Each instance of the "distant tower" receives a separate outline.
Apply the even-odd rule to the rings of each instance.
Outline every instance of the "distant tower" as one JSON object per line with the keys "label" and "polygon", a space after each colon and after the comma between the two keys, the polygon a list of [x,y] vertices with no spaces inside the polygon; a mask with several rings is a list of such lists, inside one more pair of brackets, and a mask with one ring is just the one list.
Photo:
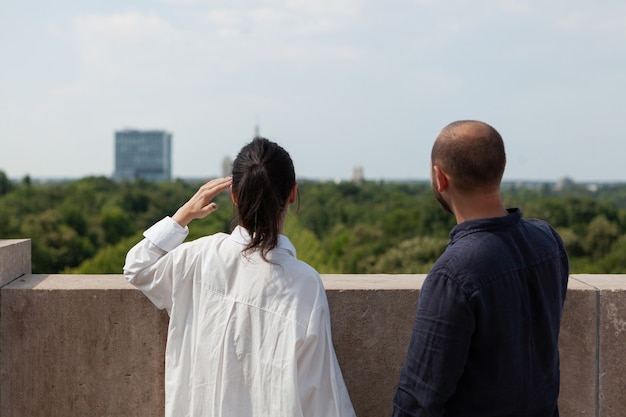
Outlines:
{"label": "distant tower", "polygon": [[566,188],[568,188],[574,185],[575,184],[574,180],[569,177],[565,176],[560,178],[559,178],[554,187],[555,191],[560,191]]}
{"label": "distant tower", "polygon": [[227,156],[223,158],[222,165],[222,177],[227,177],[232,175],[232,160]]}
{"label": "distant tower", "polygon": [[260,137],[260,127],[257,123],[255,126],[255,130],[254,137]]}
{"label": "distant tower", "polygon": [[364,177],[363,171],[363,167],[357,167],[353,169],[353,172],[351,180],[352,183],[358,186],[362,185]]}
{"label": "distant tower", "polygon": [[158,130],[144,131],[127,129],[115,132],[115,166],[114,179],[118,181],[141,179],[154,182],[171,181],[171,148],[172,134],[165,131]]}

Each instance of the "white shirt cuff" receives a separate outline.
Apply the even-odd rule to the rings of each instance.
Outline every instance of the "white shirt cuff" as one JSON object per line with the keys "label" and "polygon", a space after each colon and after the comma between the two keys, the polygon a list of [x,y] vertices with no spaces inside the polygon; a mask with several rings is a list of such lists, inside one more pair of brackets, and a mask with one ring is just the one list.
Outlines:
{"label": "white shirt cuff", "polygon": [[171,218],[168,216],[158,222],[145,231],[143,236],[159,248],[167,252],[171,251],[182,243],[186,238],[189,232],[188,227],[183,227]]}

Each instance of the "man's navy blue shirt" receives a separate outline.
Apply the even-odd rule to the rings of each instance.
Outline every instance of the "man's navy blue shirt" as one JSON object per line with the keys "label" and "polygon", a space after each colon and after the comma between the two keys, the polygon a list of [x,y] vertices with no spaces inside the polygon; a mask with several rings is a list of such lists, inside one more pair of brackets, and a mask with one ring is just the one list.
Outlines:
{"label": "man's navy blue shirt", "polygon": [[420,293],[417,313],[407,355],[394,401],[393,416],[534,417],[558,417],[557,401],[560,381],[558,337],[569,274],[569,261],[561,238],[545,221],[523,218],[520,209],[509,209],[509,215],[502,217],[466,221],[453,228],[448,247],[429,272]]}

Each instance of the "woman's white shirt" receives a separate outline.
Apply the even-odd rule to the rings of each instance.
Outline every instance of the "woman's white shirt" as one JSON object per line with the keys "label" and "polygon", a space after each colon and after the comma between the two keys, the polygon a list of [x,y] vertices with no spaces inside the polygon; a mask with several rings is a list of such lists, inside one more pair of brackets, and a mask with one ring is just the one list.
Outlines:
{"label": "woman's white shirt", "polygon": [[258,251],[247,253],[242,252],[251,238],[246,230],[238,226],[230,235],[222,233],[183,243],[189,231],[167,216],[144,233],[145,238],[128,252],[124,269],[125,277],[138,288],[160,309],[166,309],[170,317],[166,351],[165,388],[167,417],[200,416],[299,416],[355,416],[332,345],[328,305],[322,281],[317,272],[307,264],[297,259],[295,249],[286,236],[280,234],[277,247],[267,255],[269,262],[262,259]]}

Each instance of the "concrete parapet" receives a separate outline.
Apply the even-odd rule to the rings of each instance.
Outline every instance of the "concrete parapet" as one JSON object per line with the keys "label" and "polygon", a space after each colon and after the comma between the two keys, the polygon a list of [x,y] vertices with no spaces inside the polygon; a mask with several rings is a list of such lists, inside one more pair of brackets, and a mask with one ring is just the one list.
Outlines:
{"label": "concrete parapet", "polygon": [[418,297],[425,275],[323,275],[329,304],[334,346],[357,416],[381,416],[390,415],[393,397],[399,378],[400,369],[404,361],[416,310]]}
{"label": "concrete parapet", "polygon": [[157,310],[146,298],[119,275],[27,275],[2,288],[0,318],[0,416],[155,416],[163,414],[163,363],[168,319],[166,313]]}
{"label": "concrete parapet", "polygon": [[597,399],[597,362],[598,358],[597,321],[597,310],[598,296],[594,287],[582,282],[574,277],[570,277],[567,296],[564,308],[559,339],[559,343],[561,359],[561,385],[559,406],[561,415],[569,417],[596,417]]}
{"label": "concrete parapet", "polygon": [[[0,294],[0,416],[163,416],[163,362],[168,319],[165,312],[158,310],[120,275],[25,275],[3,287]],[[323,279],[327,290],[336,352],[358,417],[390,415],[393,396],[410,334],[424,275],[324,275]],[[562,380],[560,403],[561,416],[613,417],[626,415],[626,277],[617,275],[574,275],[570,280],[560,339]]]}
{"label": "concrete parapet", "polygon": [[604,417],[622,417],[626,415],[626,275],[580,275],[576,278],[594,288],[597,295],[597,343],[598,355],[596,375],[597,379],[597,416]]}
{"label": "concrete parapet", "polygon": [[18,277],[32,272],[31,265],[31,239],[0,239],[0,287]]}

